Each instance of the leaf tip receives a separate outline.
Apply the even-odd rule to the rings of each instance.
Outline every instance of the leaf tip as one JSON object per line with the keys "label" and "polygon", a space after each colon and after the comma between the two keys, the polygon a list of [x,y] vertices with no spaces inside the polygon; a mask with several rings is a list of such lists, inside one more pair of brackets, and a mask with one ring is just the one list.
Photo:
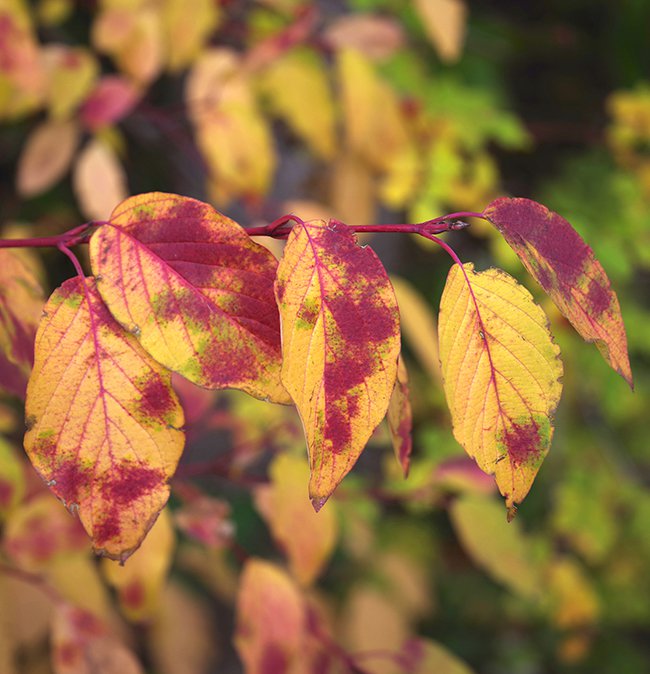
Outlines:
{"label": "leaf tip", "polygon": [[329,499],[329,496],[312,496],[311,501],[312,505],[316,513],[318,513]]}
{"label": "leaf tip", "polygon": [[516,505],[510,499],[506,501],[507,518],[507,522],[510,523],[514,520],[518,509]]}

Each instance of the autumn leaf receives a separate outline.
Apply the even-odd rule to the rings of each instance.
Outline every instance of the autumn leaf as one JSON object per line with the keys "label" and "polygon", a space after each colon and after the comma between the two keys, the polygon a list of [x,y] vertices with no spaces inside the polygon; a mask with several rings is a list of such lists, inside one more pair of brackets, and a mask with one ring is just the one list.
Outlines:
{"label": "autumn leaf", "polygon": [[467,8],[464,0],[414,0],[415,7],[424,25],[425,30],[442,61],[450,63],[457,61],[461,57],[465,35]]}
{"label": "autumn leaf", "polygon": [[31,197],[41,193],[53,186],[65,175],[69,168],[79,142],[80,132],[77,123],[70,120],[64,121],[47,121],[38,126],[29,136],[23,148],[19,159],[16,182],[16,188],[19,194],[25,197]]}
{"label": "autumn leaf", "polygon": [[[0,524],[3,523],[7,515],[19,504],[23,497],[25,490],[25,477],[22,463],[14,449],[4,438],[0,437]],[[6,538],[6,530],[4,535]]]}
{"label": "autumn leaf", "polygon": [[407,667],[407,671],[411,674],[472,674],[473,670],[465,663],[439,643],[426,639],[419,639],[408,640],[402,648],[401,659]]}
{"label": "autumn leaf", "polygon": [[100,79],[83,103],[79,112],[81,121],[87,129],[93,132],[101,128],[118,122],[130,112],[136,104],[140,96],[137,86],[125,77],[117,75],[107,75]]}
{"label": "autumn leaf", "polygon": [[304,601],[297,588],[286,574],[273,564],[252,558],[247,563],[241,576],[237,601],[237,622],[235,645],[244,664],[247,674],[264,674],[269,671],[278,674],[289,674],[293,663],[300,659],[307,626],[307,616]]}
{"label": "autumn leaf", "polygon": [[552,417],[560,398],[562,369],[558,348],[549,332],[547,318],[528,292],[506,273],[496,269],[476,273],[472,264],[466,264],[463,269],[455,264],[450,271],[440,305],[439,338],[444,387],[452,418],[455,437],[484,472],[495,475],[497,484],[505,499],[510,517],[514,515],[515,505],[524,499],[549,449],[553,432]]}
{"label": "autumn leaf", "polygon": [[44,300],[40,284],[33,270],[29,268],[20,253],[13,250],[0,250],[0,388],[23,399],[33,360],[33,346]]}
{"label": "autumn leaf", "polygon": [[319,510],[357,460],[369,438],[386,413],[396,377],[397,359],[400,351],[399,314],[393,289],[381,263],[370,247],[360,248],[349,228],[319,221],[294,225],[278,269],[275,291],[281,315],[283,360],[282,381],[297,406],[305,431],[310,456],[311,476],[309,493],[315,508]]}
{"label": "autumn leaf", "polygon": [[[260,76],[260,87],[269,100],[270,106],[309,147],[316,155],[325,160],[332,158],[335,150],[335,113],[330,84],[324,62],[311,51],[305,49],[291,51],[276,60],[263,70]],[[303,105],[305,101],[309,101],[310,113],[306,116]]]}
{"label": "autumn leaf", "polygon": [[270,468],[271,485],[258,488],[255,493],[255,501],[258,509],[270,527],[272,535],[288,558],[291,571],[301,585],[309,585],[318,577],[333,551],[338,533],[338,522],[336,512],[331,507],[316,515],[306,498],[306,485],[309,480],[309,467],[305,459],[284,452],[276,458]]}
{"label": "autumn leaf", "polygon": [[369,59],[376,61],[384,61],[388,59],[399,49],[403,46],[405,41],[404,30],[400,24],[394,19],[377,14],[363,13],[356,13],[342,16],[333,22],[325,31],[323,37],[325,41],[332,49],[354,49]]}
{"label": "autumn leaf", "polygon": [[539,598],[543,587],[541,569],[535,562],[531,545],[520,528],[517,521],[507,523],[503,517],[502,510],[495,500],[485,496],[467,494],[455,500],[450,507],[450,517],[457,535],[468,555],[492,578],[525,598]]}
{"label": "autumn leaf", "polygon": [[160,363],[198,384],[210,388],[239,388],[257,397],[278,402],[289,402],[280,380],[280,334],[278,313],[273,294],[273,285],[277,262],[270,252],[252,241],[239,225],[200,201],[169,194],[152,193],[130,198],[116,208],[108,223],[98,229],[90,240],[90,254],[93,271],[98,278],[97,287],[115,319],[138,339],[146,351]]}
{"label": "autumn leaf", "polygon": [[102,560],[102,572],[109,584],[116,589],[121,609],[127,619],[134,622],[141,622],[151,619],[157,612],[171,563],[175,545],[174,533],[168,509],[164,509],[139,548],[124,565],[109,559]]}
{"label": "autumn leaf", "polygon": [[124,170],[116,154],[105,142],[97,138],[90,141],[84,148],[77,159],[73,172],[73,187],[82,213],[90,219],[102,221],[108,218],[115,207],[128,196],[128,189]]}
{"label": "autumn leaf", "polygon": [[74,278],[67,281],[53,293],[45,307],[45,314],[36,337],[34,370],[27,389],[25,447],[34,466],[56,495],[73,512],[77,512],[98,553],[123,561],[138,547],[168,499],[169,491],[168,481],[178,462],[184,444],[182,410],[170,384],[170,375],[143,351],[134,337],[124,332],[112,317],[101,300],[93,279]]}
{"label": "autumn leaf", "polygon": [[591,249],[565,219],[538,203],[524,198],[499,198],[485,209],[484,214],[495,226],[517,254],[526,268],[548,294],[556,305],[586,341],[595,343],[607,362],[633,387],[633,380],[629,362],[626,334],[617,297],[603,268]]}
{"label": "autumn leaf", "polygon": [[408,476],[412,446],[412,412],[409,394],[408,373],[403,359],[400,354],[398,362],[397,376],[387,412],[387,419],[393,446],[397,460],[402,468],[405,477]]}
{"label": "autumn leaf", "polygon": [[138,674],[142,674],[142,670],[135,655],[110,632],[104,623],[87,611],[67,603],[57,603],[52,621],[52,663],[55,674]]}

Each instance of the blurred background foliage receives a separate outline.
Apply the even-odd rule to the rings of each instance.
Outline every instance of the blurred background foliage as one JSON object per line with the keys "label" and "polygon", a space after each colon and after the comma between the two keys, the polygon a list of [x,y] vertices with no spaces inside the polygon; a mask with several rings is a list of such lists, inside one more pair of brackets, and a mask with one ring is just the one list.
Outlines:
{"label": "blurred background foliage", "polygon": [[[515,522],[509,526],[491,480],[478,472],[453,439],[438,370],[434,319],[450,260],[407,237],[377,236],[370,241],[396,280],[415,418],[413,459],[409,479],[404,481],[381,426],[355,469],[317,519],[308,508],[304,441],[296,414],[234,393],[210,394],[177,381],[188,418],[188,442],[168,510],[125,568],[94,560],[84,536],[26,465],[21,447],[22,403],[29,362],[13,363],[0,406],[0,517],[2,536],[0,586],[0,671],[10,674],[53,671],[48,641],[53,597],[7,568],[36,574],[66,600],[95,614],[130,648],[146,671],[176,674],[241,671],[242,659],[248,672],[479,672],[487,674],[636,674],[650,669],[650,453],[648,449],[650,342],[650,5],[644,0],[523,3],[512,0],[195,0],[0,0],[0,221],[5,237],[45,236],[108,217],[113,206],[129,194],[160,189],[206,200],[247,227],[293,211],[305,219],[332,216],[352,224],[422,221],[455,210],[480,210],[498,194],[532,197],[563,215],[586,238],[614,282],[626,323],[636,388],[632,395],[590,344],[585,346],[533,282],[495,231],[480,223],[447,237],[463,260],[505,268],[527,286],[547,311],[565,363],[564,389],[552,450]],[[73,271],[62,255],[47,250],[27,258],[47,293]],[[270,607],[287,615],[303,601],[310,607],[309,634],[273,635]],[[285,660],[273,670],[262,647],[276,640]]]}

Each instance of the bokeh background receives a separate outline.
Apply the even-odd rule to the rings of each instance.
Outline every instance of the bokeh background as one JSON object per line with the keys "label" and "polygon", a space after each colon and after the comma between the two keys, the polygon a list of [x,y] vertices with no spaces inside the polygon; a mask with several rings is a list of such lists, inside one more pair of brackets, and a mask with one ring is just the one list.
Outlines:
{"label": "bokeh background", "polygon": [[[527,286],[547,312],[565,364],[564,389],[552,449],[515,521],[510,526],[491,480],[478,473],[453,438],[439,373],[435,329],[437,309],[450,261],[443,253],[406,236],[378,235],[367,239],[396,280],[414,414],[414,446],[410,478],[404,482],[382,426],[319,520],[308,511],[304,441],[295,413],[232,393],[207,393],[177,381],[188,419],[188,441],[169,508],[140,552],[123,569],[95,559],[83,534],[30,470],[21,448],[23,399],[30,358],[3,372],[1,405],[0,490],[0,672],[10,674],[51,672],[55,602],[42,585],[101,619],[145,671],[167,674],[236,673],[252,647],[246,640],[241,570],[260,563],[265,581],[289,584],[291,602],[309,602],[321,626],[295,658],[247,672],[477,672],[487,674],[637,674],[650,670],[650,72],[650,4],[645,0],[546,2],[434,0],[0,0],[0,225],[6,238],[55,235],[86,222],[108,218],[113,207],[129,194],[164,190],[208,201],[246,227],[295,211],[302,219],[335,217],[351,224],[416,222],[459,210],[481,210],[498,195],[534,198],[567,218],[593,248],[616,288],[626,325],[636,386],[632,394],[591,345],[582,343],[494,230],[479,222],[446,238],[462,258],[481,268],[500,266]],[[45,248],[24,258],[47,294],[74,272],[67,258]],[[428,664],[413,664],[413,638],[426,645]],[[247,588],[264,620],[265,589]],[[280,256],[280,244],[265,242]]]}

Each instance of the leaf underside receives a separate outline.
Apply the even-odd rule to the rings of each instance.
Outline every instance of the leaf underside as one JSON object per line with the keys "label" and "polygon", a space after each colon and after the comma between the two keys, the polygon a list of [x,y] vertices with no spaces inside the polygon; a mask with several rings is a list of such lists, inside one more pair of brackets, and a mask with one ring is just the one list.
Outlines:
{"label": "leaf underside", "polygon": [[560,398],[562,369],[558,347],[553,341],[545,314],[534,302],[530,293],[505,272],[495,269],[475,273],[472,264],[465,264],[464,270],[455,264],[450,271],[440,304],[439,335],[444,387],[452,418],[455,437],[484,472],[493,474],[511,515],[526,495],[549,449],[553,432],[552,417]]}

